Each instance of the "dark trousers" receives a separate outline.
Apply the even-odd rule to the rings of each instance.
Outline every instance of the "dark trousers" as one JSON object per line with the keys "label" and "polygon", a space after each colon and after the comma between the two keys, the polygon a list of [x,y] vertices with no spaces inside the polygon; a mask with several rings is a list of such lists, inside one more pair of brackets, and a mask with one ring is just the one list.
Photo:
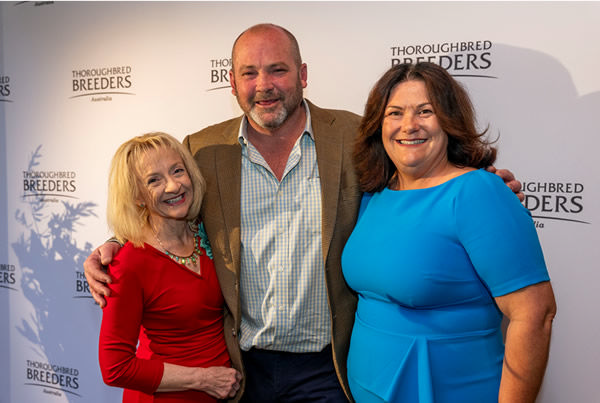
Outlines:
{"label": "dark trousers", "polygon": [[241,402],[265,403],[310,402],[347,403],[348,401],[340,385],[335,372],[332,356],[331,347],[327,346],[323,351],[316,353],[293,353],[254,349],[247,352],[242,352],[243,361],[246,372],[246,388]]}

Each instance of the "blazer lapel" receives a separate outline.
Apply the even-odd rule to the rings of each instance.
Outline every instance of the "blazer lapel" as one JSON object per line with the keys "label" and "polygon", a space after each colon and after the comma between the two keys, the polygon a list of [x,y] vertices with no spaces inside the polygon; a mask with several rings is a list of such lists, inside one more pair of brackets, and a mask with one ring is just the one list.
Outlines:
{"label": "blazer lapel", "polygon": [[236,278],[239,277],[241,240],[240,236],[241,204],[241,147],[237,139],[237,131],[223,134],[228,137],[222,146],[217,148],[215,153],[216,177],[219,198],[219,202],[222,207],[223,220],[225,225],[224,232],[229,248],[231,261],[227,262],[226,267],[236,274]]}
{"label": "blazer lapel", "polygon": [[322,212],[322,241],[323,259],[326,260],[334,230],[339,201],[341,172],[342,164],[342,152],[344,148],[343,140],[344,136],[334,130],[333,125],[336,117],[331,114],[315,106],[307,100],[310,108],[312,129],[314,133],[321,186]]}
{"label": "blazer lapel", "polygon": [[235,119],[228,125],[207,128],[204,135],[215,136],[221,136],[220,140],[204,145],[201,150],[200,165],[206,178],[208,186],[202,209],[203,220],[207,223],[207,231],[215,254],[214,259],[216,271],[225,301],[237,324],[231,329],[226,329],[235,339],[241,316],[239,297],[240,249],[240,205],[241,175],[241,147],[237,139],[240,119]]}

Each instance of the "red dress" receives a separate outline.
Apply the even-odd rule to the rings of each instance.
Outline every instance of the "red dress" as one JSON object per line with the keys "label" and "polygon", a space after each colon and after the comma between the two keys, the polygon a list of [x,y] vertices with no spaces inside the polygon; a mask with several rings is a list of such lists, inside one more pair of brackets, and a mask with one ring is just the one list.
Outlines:
{"label": "red dress", "polygon": [[200,256],[201,276],[184,267],[146,243],[144,248],[135,248],[128,242],[118,253],[108,270],[114,281],[110,284],[111,294],[103,311],[99,342],[99,360],[103,379],[109,385],[125,388],[122,402],[216,402],[214,398],[203,392],[191,390],[179,392],[155,392],[163,376],[163,362],[192,367],[230,366],[223,331],[223,310],[224,302],[215,271],[213,261],[205,255]]}

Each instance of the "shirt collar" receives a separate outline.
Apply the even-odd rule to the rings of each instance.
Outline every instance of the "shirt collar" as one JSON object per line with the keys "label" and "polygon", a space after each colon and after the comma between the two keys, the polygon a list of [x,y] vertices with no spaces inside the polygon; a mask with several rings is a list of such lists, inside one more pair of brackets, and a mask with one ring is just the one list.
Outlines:
{"label": "shirt collar", "polygon": [[[241,122],[238,134],[238,139],[239,143],[243,146],[248,146],[247,130],[248,120],[246,116],[244,116]],[[305,99],[303,99],[302,103],[305,109],[306,113],[306,124],[303,133],[308,133],[308,134],[314,142],[314,134],[313,134],[310,110],[307,103]]]}

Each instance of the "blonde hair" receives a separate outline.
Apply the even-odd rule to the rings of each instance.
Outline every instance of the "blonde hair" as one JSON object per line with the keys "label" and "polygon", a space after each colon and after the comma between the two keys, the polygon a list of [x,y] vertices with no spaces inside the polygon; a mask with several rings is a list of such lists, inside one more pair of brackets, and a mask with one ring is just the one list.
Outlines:
{"label": "blonde hair", "polygon": [[165,133],[155,132],[135,137],[127,141],[120,146],[113,157],[110,168],[108,187],[107,221],[109,227],[120,242],[130,241],[136,246],[142,246],[145,232],[149,229],[149,213],[146,207],[139,206],[137,202],[142,194],[140,175],[140,163],[148,151],[154,150],[169,149],[177,152],[180,156],[190,177],[193,187],[193,199],[186,220],[195,220],[198,216],[206,187],[206,183],[194,159],[188,150],[175,138]]}

